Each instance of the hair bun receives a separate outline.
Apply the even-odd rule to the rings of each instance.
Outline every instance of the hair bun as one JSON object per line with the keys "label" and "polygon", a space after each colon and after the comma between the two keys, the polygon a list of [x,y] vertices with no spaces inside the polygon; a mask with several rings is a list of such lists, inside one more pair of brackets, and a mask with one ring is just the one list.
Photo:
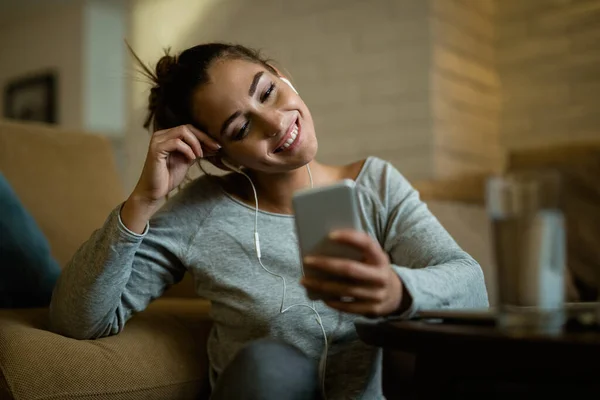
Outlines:
{"label": "hair bun", "polygon": [[172,82],[173,78],[175,75],[178,65],[178,61],[177,57],[169,54],[168,49],[165,53],[165,55],[160,58],[156,65],[155,73],[156,75],[156,84],[161,86],[167,85]]}
{"label": "hair bun", "polygon": [[[158,118],[163,121],[171,114],[166,105],[169,90],[177,74],[178,66],[178,58],[169,54],[168,48],[162,57],[158,61],[155,68],[155,73],[150,76],[154,82],[154,86],[150,90],[148,110],[149,114],[145,120],[144,127],[147,128],[151,125],[152,121]],[[155,123],[154,126],[155,130],[159,129],[159,124]]]}

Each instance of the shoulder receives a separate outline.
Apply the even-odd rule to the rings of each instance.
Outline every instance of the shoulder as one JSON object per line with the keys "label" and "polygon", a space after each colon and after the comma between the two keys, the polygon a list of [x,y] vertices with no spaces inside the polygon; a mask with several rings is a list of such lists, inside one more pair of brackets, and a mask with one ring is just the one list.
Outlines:
{"label": "shoulder", "polygon": [[223,201],[223,194],[219,182],[220,178],[206,175],[202,175],[187,184],[171,196],[156,215],[154,219],[168,220],[172,223],[196,223],[205,218],[211,213],[213,208]]}
{"label": "shoulder", "polygon": [[415,191],[410,183],[394,165],[387,161],[377,157],[371,156],[365,160],[364,165],[356,181],[358,186],[370,190],[378,195],[383,204],[388,203],[395,198],[403,197]]}

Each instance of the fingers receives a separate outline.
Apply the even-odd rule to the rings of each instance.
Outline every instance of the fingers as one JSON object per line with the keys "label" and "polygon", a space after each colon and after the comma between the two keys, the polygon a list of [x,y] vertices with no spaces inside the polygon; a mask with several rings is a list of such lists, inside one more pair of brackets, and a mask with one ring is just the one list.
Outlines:
{"label": "fingers", "polygon": [[386,294],[385,290],[382,288],[377,288],[366,286],[358,286],[348,282],[323,279],[312,279],[304,277],[301,282],[305,287],[309,291],[316,294],[320,297],[325,298],[333,298],[337,299],[346,298],[352,298],[356,300],[363,301],[381,302],[385,300]]}
{"label": "fingers", "polygon": [[[320,296],[328,306],[341,311],[372,317],[388,315],[399,310],[408,309],[412,301],[410,295],[405,293],[404,286],[399,276],[390,268],[388,271],[387,285],[383,288],[370,289],[367,295],[365,295],[367,288],[365,288],[361,291],[355,289],[336,287],[330,284],[323,284],[319,286],[310,284],[312,292]],[[352,301],[345,301],[348,297],[353,298]],[[335,297],[332,293],[336,293]]]}
{"label": "fingers", "polygon": [[191,162],[195,161],[198,158],[196,154],[193,150],[191,146],[181,139],[177,138],[173,138],[175,139],[170,139],[165,142],[161,143],[157,146],[157,150],[164,153],[172,153],[176,151],[181,153]]}
{"label": "fingers", "polygon": [[179,138],[185,142],[193,151],[196,156],[196,158],[200,158],[204,156],[204,152],[202,148],[201,144],[197,137],[187,128],[183,125],[180,130],[180,134]]}
{"label": "fingers", "polygon": [[384,307],[381,303],[366,301],[361,301],[347,302],[339,300],[325,300],[325,304],[326,304],[330,307],[343,312],[362,315],[370,318],[374,318],[388,314]]}
{"label": "fingers", "polygon": [[367,264],[353,260],[322,256],[313,256],[305,257],[304,263],[306,274],[301,283],[313,298],[319,298],[325,301],[329,306],[342,311],[368,316],[376,316],[388,314],[399,308],[402,297],[403,287],[399,277],[390,266],[388,256],[381,249],[377,243],[359,232],[350,231],[341,233],[337,236],[341,242],[360,248],[374,259],[379,259],[385,262]]}
{"label": "fingers", "polygon": [[160,142],[164,142],[175,139],[178,139],[186,143],[193,151],[195,155],[195,158],[203,157],[204,153],[202,149],[201,144],[199,140],[189,129],[184,126],[179,127],[175,128],[162,137],[157,140]]}
{"label": "fingers", "polygon": [[324,274],[338,277],[343,279],[361,282],[368,285],[375,286],[384,286],[386,282],[383,280],[382,275],[376,268],[357,262],[353,260],[320,256],[309,256],[304,259],[304,267],[309,270],[314,270]]}
{"label": "fingers", "polygon": [[365,256],[367,263],[376,265],[389,263],[388,257],[382,249],[378,242],[371,237],[371,236],[364,232],[353,230],[338,230],[340,231],[335,231],[330,234],[330,239],[339,243],[346,244],[361,250]]}
{"label": "fingers", "polygon": [[215,140],[205,133],[188,124],[188,125],[183,126],[188,130],[205,146],[207,147],[207,153],[215,153],[219,151],[222,147]]}
{"label": "fingers", "polygon": [[[162,148],[161,143],[165,143],[176,138],[185,142],[190,147],[195,155],[195,158],[200,158],[209,155],[215,154],[220,149],[220,145],[213,140],[209,136],[189,125],[183,125],[168,130],[156,132],[153,137],[153,141]],[[203,145],[206,147],[203,149]]]}

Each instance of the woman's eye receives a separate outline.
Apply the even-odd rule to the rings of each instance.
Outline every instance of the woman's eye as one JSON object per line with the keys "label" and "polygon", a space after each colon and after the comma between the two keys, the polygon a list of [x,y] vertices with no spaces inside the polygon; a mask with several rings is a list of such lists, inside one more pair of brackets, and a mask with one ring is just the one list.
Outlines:
{"label": "woman's eye", "polygon": [[249,122],[246,122],[240,129],[237,133],[234,138],[234,140],[240,140],[244,139],[247,135],[249,126]]}
{"label": "woman's eye", "polygon": [[271,95],[275,88],[275,84],[273,83],[271,83],[271,84],[267,90],[262,96],[261,98],[261,102],[265,102]]}
{"label": "woman's eye", "polygon": [[[233,140],[238,141],[243,139],[248,135],[250,124],[249,120],[239,129],[235,135],[234,134]],[[274,83],[271,83],[267,90],[262,95],[260,99],[261,102],[264,102],[270,98],[276,88]]]}

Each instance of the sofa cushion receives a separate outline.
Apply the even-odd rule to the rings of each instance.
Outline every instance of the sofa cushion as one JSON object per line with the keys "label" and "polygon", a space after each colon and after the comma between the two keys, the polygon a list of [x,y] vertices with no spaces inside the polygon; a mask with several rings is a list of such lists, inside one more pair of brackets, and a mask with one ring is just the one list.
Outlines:
{"label": "sofa cushion", "polygon": [[147,310],[133,317],[127,324],[123,332],[115,336],[94,340],[75,340],[46,331],[48,309],[0,310],[0,387],[3,380],[15,399],[85,399],[96,398],[105,400],[162,399],[198,399],[208,389],[206,343],[210,322],[207,317],[208,303],[201,300],[159,299]]}
{"label": "sofa cushion", "polygon": [[62,266],[69,260],[80,245],[90,236],[93,231],[101,226],[111,210],[124,199],[123,190],[118,176],[110,142],[105,137],[78,132],[63,131],[38,124],[22,124],[4,122],[0,124],[0,169],[24,205],[34,218],[49,242],[53,256]]}

